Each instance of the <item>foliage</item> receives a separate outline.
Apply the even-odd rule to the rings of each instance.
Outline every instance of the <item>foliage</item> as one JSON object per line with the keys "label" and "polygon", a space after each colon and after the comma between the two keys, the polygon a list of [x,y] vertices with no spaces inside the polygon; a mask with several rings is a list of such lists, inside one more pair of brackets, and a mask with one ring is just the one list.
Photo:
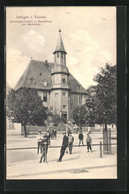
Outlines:
{"label": "foliage", "polygon": [[9,93],[7,97],[7,104],[6,109],[7,115],[9,119],[10,120],[15,123],[21,123],[24,128],[25,132],[25,136],[27,136],[26,131],[26,125],[28,124],[32,125],[36,125],[40,126],[44,125],[44,120],[47,119],[46,110],[46,109],[43,105],[41,98],[35,89],[22,88],[16,91],[12,89]]}
{"label": "foliage", "polygon": [[85,105],[81,105],[83,106],[79,106],[74,109],[73,114],[73,118],[75,122],[78,126],[83,126],[81,125],[86,124],[87,118],[89,117],[89,113]]}
{"label": "foliage", "polygon": [[50,116],[51,120],[54,124],[56,126],[60,123],[62,123],[60,122],[66,123],[66,119],[64,117],[60,116],[60,111],[56,109],[53,110],[53,107],[50,107],[49,111],[48,109],[48,115]]}
{"label": "foliage", "polygon": [[116,66],[111,66],[108,64],[106,64],[105,68],[101,68],[101,71],[94,77],[94,81],[98,83],[96,84],[98,85],[89,87],[87,91],[86,92],[86,101],[85,105],[80,106],[76,108],[73,112],[73,117],[75,121],[76,124],[80,126],[84,124],[91,125],[96,124],[94,123],[101,124],[105,124],[105,128],[107,129],[107,124],[112,124],[110,123],[116,124],[117,122],[117,83]]}
{"label": "foliage", "polygon": [[107,128],[107,124],[111,124],[112,123],[116,124],[117,122],[117,81],[116,66],[111,66],[108,64],[107,63],[105,69],[101,68],[101,72],[96,75],[94,79],[97,83],[95,101],[95,105],[94,109],[95,119],[96,123],[101,124],[105,124],[105,128]]}

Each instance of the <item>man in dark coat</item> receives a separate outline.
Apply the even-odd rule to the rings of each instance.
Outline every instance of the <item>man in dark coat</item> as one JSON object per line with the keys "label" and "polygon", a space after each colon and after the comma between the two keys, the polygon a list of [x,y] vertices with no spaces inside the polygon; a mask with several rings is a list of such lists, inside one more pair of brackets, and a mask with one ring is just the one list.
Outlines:
{"label": "man in dark coat", "polygon": [[66,136],[66,132],[63,132],[63,140],[61,149],[60,154],[60,156],[58,162],[61,162],[63,157],[65,153],[65,151],[68,146],[68,136]]}

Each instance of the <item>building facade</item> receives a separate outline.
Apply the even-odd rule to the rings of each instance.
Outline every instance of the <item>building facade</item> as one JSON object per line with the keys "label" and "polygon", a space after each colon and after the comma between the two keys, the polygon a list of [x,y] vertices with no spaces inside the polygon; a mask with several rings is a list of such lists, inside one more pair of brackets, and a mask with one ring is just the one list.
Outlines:
{"label": "building facade", "polygon": [[69,71],[67,66],[66,55],[67,54],[64,48],[64,47],[61,35],[61,30],[59,30],[59,37],[58,39],[56,48],[54,52],[53,51],[54,57],[54,63],[50,63],[47,61],[44,62],[31,59],[30,63],[18,82],[15,88],[16,91],[20,88],[24,87],[31,88],[35,88],[40,96],[42,100],[45,107],[52,108],[53,111],[55,111],[63,117],[67,119],[68,120],[72,118],[73,117],[72,113],[74,109],[75,108],[85,103],[86,91],[81,85],[72,75]]}

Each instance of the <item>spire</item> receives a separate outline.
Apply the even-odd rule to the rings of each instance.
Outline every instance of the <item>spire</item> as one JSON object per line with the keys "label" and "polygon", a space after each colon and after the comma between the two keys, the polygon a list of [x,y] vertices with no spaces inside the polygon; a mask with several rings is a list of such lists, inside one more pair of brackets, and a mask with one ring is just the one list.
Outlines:
{"label": "spire", "polygon": [[52,53],[55,54],[57,52],[62,51],[60,52],[65,52],[65,54],[67,54],[64,48],[64,47],[61,35],[61,29],[59,29],[59,36],[56,48],[54,52]]}

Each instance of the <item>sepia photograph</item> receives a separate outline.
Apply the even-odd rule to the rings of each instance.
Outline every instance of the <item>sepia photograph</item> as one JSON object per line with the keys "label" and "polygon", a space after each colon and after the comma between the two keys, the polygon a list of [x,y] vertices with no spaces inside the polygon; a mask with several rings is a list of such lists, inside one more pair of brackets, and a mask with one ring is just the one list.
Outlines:
{"label": "sepia photograph", "polygon": [[116,43],[116,7],[92,6],[75,7],[73,6],[56,6],[44,7],[6,7],[6,180],[51,179],[117,179],[117,67],[116,52],[117,48]]}

